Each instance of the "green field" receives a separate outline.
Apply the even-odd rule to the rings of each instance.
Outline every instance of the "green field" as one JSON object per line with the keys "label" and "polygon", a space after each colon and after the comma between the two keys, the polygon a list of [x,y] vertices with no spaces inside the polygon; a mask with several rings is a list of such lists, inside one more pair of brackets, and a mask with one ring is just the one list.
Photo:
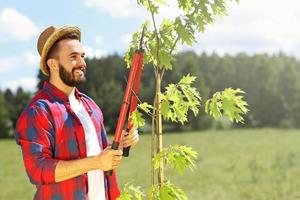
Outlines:
{"label": "green field", "polygon": [[[300,199],[300,131],[296,130],[283,130],[263,129],[261,130],[247,130],[217,131],[195,132],[172,134],[165,134],[164,139],[166,144],[182,144],[190,146],[199,153],[199,158],[197,162],[197,169],[192,172],[188,172],[183,176],[176,175],[171,170],[167,170],[167,175],[170,180],[178,184],[187,194],[190,200],[245,200],[293,200]],[[21,158],[21,153],[20,149],[13,140],[0,140],[0,199],[8,199],[13,200],[32,199],[34,188],[29,182],[25,174]],[[145,189],[150,181],[149,174],[150,176],[150,135],[142,135],[139,144],[135,149],[131,151],[131,157],[122,159],[122,165],[118,170],[118,176],[121,185],[128,181],[132,180],[135,185],[140,185]]]}

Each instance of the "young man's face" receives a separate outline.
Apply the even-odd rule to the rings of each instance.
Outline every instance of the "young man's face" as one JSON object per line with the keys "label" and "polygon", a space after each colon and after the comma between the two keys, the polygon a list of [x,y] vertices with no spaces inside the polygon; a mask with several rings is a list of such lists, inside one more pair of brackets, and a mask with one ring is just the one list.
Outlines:
{"label": "young man's face", "polygon": [[86,64],[84,60],[84,56],[85,54],[82,47],[81,43],[77,40],[73,39],[66,39],[68,40],[63,40],[59,42],[58,60],[59,62],[59,75],[62,81],[67,85],[72,87],[82,83],[86,81]]}

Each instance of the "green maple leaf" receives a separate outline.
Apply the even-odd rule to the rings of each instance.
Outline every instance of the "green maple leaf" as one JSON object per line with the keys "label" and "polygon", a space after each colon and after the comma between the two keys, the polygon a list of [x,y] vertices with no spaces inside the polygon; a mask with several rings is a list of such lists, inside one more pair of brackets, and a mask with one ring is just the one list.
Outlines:
{"label": "green maple leaf", "polygon": [[130,117],[131,123],[134,125],[132,126],[139,128],[137,127],[141,127],[145,125],[145,119],[143,117],[142,113],[140,113],[137,109],[131,113]]}
{"label": "green maple leaf", "polygon": [[162,101],[161,106],[161,113],[167,120],[168,118],[168,114],[170,110],[170,106],[169,101],[165,100],[166,101]]}
{"label": "green maple leaf", "polygon": [[122,190],[121,195],[116,199],[119,200],[140,200],[144,199],[141,197],[145,196],[143,192],[141,191],[141,187],[139,186],[135,186],[133,185],[129,182],[124,185],[124,189]]}
{"label": "green maple leaf", "polygon": [[195,169],[195,165],[198,153],[191,148],[183,145],[172,145],[167,148],[164,148],[162,152],[158,153],[154,158],[153,160],[153,164],[156,170],[159,166],[160,160],[162,159],[165,161],[166,165],[172,168],[178,173],[182,175],[183,175],[184,171],[189,168],[191,170]]}
{"label": "green maple leaf", "polygon": [[140,109],[147,113],[149,113],[151,108],[152,110],[153,108],[154,107],[146,102],[144,102],[138,105],[139,110]]}
{"label": "green maple leaf", "polygon": [[160,51],[159,54],[160,67],[164,68],[168,70],[171,70],[172,68],[172,64],[170,63],[176,59],[168,52],[166,51]]}
{"label": "green maple leaf", "polygon": [[180,8],[182,8],[186,13],[190,12],[190,11],[192,8],[192,1],[190,0],[178,0],[179,9]]}
{"label": "green maple leaf", "polygon": [[182,41],[182,43],[184,43],[188,45],[192,45],[195,41],[195,37],[194,36],[193,31],[189,26],[185,27],[182,23],[180,19],[181,18],[177,18],[175,22],[176,26],[176,31],[177,33],[180,37]]}
{"label": "green maple leaf", "polygon": [[237,89],[235,90],[231,88],[228,88],[221,92],[216,92],[211,99],[210,99],[206,102],[205,111],[216,119],[222,116],[223,114],[228,117],[231,122],[239,122],[243,123],[244,121],[242,115],[247,113],[248,111],[248,107],[247,109],[248,104],[244,101],[242,96],[237,94],[244,94],[243,90]]}
{"label": "green maple leaf", "polygon": [[196,77],[194,76],[190,76],[190,74],[185,75],[187,76],[183,76],[179,82],[179,84],[189,85],[193,83],[196,79]]}

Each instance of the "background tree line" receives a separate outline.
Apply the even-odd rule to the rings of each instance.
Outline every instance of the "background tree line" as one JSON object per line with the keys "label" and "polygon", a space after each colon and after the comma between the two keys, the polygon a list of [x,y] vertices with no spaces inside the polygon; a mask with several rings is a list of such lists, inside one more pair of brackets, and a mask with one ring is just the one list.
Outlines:
{"label": "background tree line", "polygon": [[[174,70],[167,73],[164,78],[166,83],[174,82],[175,83],[184,75],[189,73],[197,77],[195,85],[198,89],[204,101],[211,96],[214,92],[222,90],[227,87],[240,88],[246,92],[245,99],[249,103],[250,113],[245,117],[245,125],[233,125],[240,128],[255,127],[300,128],[300,112],[300,62],[293,57],[280,53],[274,55],[260,54],[251,56],[241,53],[234,56],[227,55],[221,56],[216,54],[208,55],[205,53],[198,55],[193,52],[185,52],[177,55],[174,64]],[[103,111],[105,119],[105,123],[109,132],[113,132],[117,121],[120,107],[126,85],[126,80],[129,70],[126,69],[126,65],[121,56],[116,54],[99,59],[87,59],[87,82],[78,88],[93,98]],[[34,94],[22,90],[22,88],[18,88],[18,90],[14,93],[9,89],[0,92],[0,138],[9,137],[13,137],[13,132],[18,116]],[[231,125],[226,118],[215,121],[205,114],[202,107],[200,115],[196,118],[190,115],[191,120],[189,124],[182,125],[165,123],[165,131],[184,130],[196,130],[212,128],[231,128]],[[152,68],[146,65],[143,70],[142,79],[139,96],[142,101],[152,102],[154,93],[154,77]],[[39,73],[38,77],[39,81],[37,88],[41,88],[43,83],[48,78]],[[148,132],[150,127],[146,125],[142,131]]]}

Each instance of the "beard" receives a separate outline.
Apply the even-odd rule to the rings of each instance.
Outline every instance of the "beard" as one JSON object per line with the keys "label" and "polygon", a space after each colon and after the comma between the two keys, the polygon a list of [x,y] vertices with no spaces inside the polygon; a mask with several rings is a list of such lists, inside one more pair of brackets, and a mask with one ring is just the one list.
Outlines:
{"label": "beard", "polygon": [[[59,64],[59,75],[62,81],[67,85],[71,87],[74,87],[81,84],[85,82],[86,80],[85,73],[86,75],[86,69],[85,67],[81,67],[73,68],[71,72],[69,72],[65,69],[63,65]],[[84,73],[82,74],[77,74],[76,75],[75,70],[80,70]]]}

